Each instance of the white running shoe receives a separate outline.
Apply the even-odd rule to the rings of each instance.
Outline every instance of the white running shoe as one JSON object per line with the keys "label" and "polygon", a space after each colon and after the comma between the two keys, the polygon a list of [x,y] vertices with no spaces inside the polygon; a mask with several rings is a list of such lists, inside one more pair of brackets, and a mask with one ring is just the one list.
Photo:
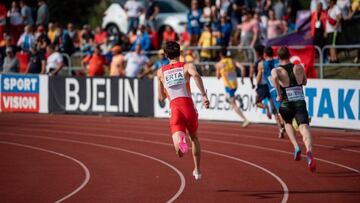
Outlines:
{"label": "white running shoe", "polygon": [[195,180],[200,180],[202,176],[202,174],[201,173],[197,173],[194,169],[193,173],[193,177],[194,175]]}
{"label": "white running shoe", "polygon": [[242,125],[243,128],[246,128],[250,123],[250,121],[249,120],[245,120]]}

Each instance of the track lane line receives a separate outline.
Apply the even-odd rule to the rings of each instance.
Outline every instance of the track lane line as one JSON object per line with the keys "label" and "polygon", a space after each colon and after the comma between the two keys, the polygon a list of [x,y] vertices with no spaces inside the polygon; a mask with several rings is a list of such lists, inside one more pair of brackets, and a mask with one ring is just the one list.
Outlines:
{"label": "track lane line", "polygon": [[[206,150],[202,149],[203,152],[230,159],[247,164],[251,166],[255,167],[264,172],[267,173],[277,180],[280,184],[283,190],[283,197],[281,201],[281,203],[285,203],[288,201],[289,195],[289,190],[285,182],[278,176],[274,173],[267,169],[261,166],[251,162],[235,157],[220,153],[214,152],[215,151]],[[100,147],[116,150],[124,151],[131,151],[120,148],[107,145],[98,144],[90,142],[85,142],[76,140],[60,138],[56,138],[45,136],[40,136],[26,135],[14,133],[6,133],[5,135],[24,137],[31,138],[44,139],[49,140],[66,142],[82,144]],[[138,142],[155,144],[172,147],[172,144],[170,144],[162,142],[150,141],[142,139],[139,139],[133,138],[132,141],[136,141]],[[175,194],[173,198],[166,202],[173,202],[180,195],[182,191],[179,194],[179,192]],[[183,176],[184,180],[185,182],[185,178]],[[102,137],[104,136],[99,136]],[[134,152],[137,153],[139,152]],[[184,189],[183,187],[182,190]]]}
{"label": "track lane line", "polygon": [[0,141],[0,144],[10,145],[29,149],[36,150],[49,153],[52,154],[68,159],[80,165],[83,170],[85,174],[85,178],[81,184],[80,186],[79,186],[74,190],[60,199],[55,201],[55,203],[59,203],[64,201],[68,199],[73,196],[85,187],[88,183],[90,179],[90,172],[86,165],[80,161],[68,155],[51,150],[24,144],[13,142],[4,141]]}

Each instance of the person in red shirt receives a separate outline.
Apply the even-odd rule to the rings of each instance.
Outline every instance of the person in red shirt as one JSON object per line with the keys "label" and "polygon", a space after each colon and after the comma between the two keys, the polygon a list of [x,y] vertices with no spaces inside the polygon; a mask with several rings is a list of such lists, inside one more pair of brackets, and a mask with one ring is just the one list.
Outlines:
{"label": "person in red shirt", "polygon": [[180,44],[183,46],[187,46],[190,45],[191,36],[190,35],[188,31],[187,30],[187,26],[185,23],[184,28],[184,30],[181,34],[180,40]]}
{"label": "person in red shirt", "polygon": [[327,18],[327,14],[326,10],[323,10],[321,2],[318,2],[316,11],[314,11],[311,15],[311,36],[313,39],[313,44],[318,46],[321,48],[324,46],[325,40],[326,22]]}
{"label": "person in red shirt", "polygon": [[102,29],[102,28],[98,26],[97,28],[96,26],[95,34],[96,32],[94,40],[95,44],[100,44],[100,45],[104,43],[106,43],[107,37],[107,32]]}
{"label": "person in red shirt", "polygon": [[175,32],[170,26],[166,26],[162,36],[163,38],[163,44],[165,44],[169,41],[176,41],[177,36]]}
{"label": "person in red shirt", "polygon": [[106,62],[105,57],[101,55],[101,50],[99,45],[96,45],[94,49],[94,53],[90,55],[85,57],[82,62],[83,65],[86,70],[86,66],[87,68],[88,72],[88,76],[92,77],[97,76],[103,76],[105,72],[104,69]]}
{"label": "person in red shirt", "polygon": [[200,158],[201,154],[200,145],[197,134],[198,124],[198,115],[191,97],[190,86],[190,78],[193,78],[201,94],[204,107],[209,109],[209,101],[201,77],[193,64],[187,64],[179,61],[180,53],[180,48],[179,44],[173,41],[166,42],[165,51],[166,55],[170,61],[170,63],[160,68],[157,73],[158,79],[158,90],[159,100],[163,102],[167,97],[170,102],[171,113],[170,122],[170,126],[175,150],[179,157],[181,157],[188,151],[188,147],[186,143],[186,132],[188,130],[192,144],[192,150],[194,165],[193,175],[197,181],[201,179],[200,162]]}
{"label": "person in red shirt", "polygon": [[4,34],[5,30],[6,20],[7,11],[5,6],[1,1],[0,3],[0,41],[1,43],[4,39]]}

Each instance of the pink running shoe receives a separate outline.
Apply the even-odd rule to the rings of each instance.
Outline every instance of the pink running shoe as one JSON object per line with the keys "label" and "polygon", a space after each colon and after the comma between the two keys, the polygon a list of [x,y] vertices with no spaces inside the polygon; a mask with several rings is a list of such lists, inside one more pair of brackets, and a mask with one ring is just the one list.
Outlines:
{"label": "pink running shoe", "polygon": [[179,135],[179,147],[180,151],[184,154],[184,153],[188,152],[188,145],[187,147],[185,135],[186,134],[182,133]]}

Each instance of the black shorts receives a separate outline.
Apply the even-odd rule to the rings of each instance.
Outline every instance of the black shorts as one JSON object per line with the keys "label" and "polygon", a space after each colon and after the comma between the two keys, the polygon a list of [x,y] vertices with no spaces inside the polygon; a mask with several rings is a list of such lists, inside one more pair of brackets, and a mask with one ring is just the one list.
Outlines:
{"label": "black shorts", "polygon": [[309,117],[308,112],[306,108],[306,102],[304,101],[298,101],[296,102],[282,102],[280,108],[279,107],[279,112],[286,123],[290,123],[291,124],[293,119],[295,118],[298,124],[298,125],[305,124],[309,124]]}
{"label": "black shorts", "polygon": [[332,32],[334,33],[328,33],[326,39],[326,45],[335,45],[337,44],[338,34],[337,32]]}
{"label": "black shorts", "polygon": [[270,98],[270,94],[269,89],[267,84],[263,84],[265,85],[258,85],[256,89],[257,97],[256,103],[258,103],[262,101],[266,98],[270,99],[268,98]]}

